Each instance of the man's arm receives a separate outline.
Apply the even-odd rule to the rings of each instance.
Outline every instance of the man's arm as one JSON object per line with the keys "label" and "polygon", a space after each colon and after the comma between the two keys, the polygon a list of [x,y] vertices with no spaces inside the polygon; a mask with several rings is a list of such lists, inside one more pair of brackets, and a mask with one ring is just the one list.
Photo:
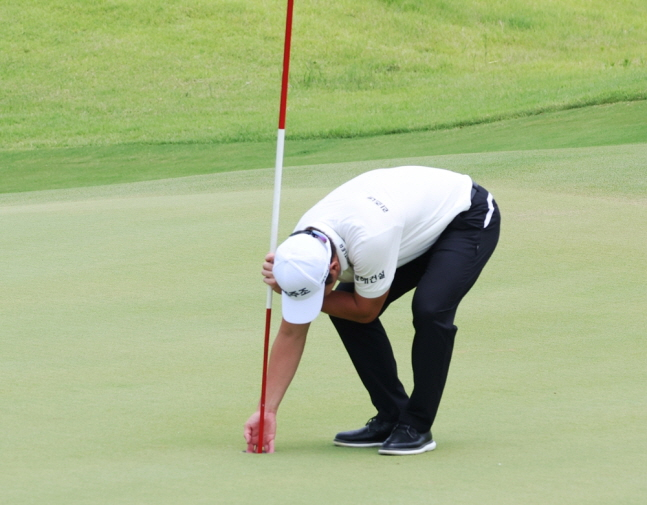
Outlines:
{"label": "man's arm", "polygon": [[291,324],[283,319],[271,350],[268,370],[266,400],[266,411],[276,413],[283,398],[297,370],[305,345],[307,335],[310,324]]}
{"label": "man's arm", "polygon": [[361,323],[369,323],[378,317],[388,295],[388,291],[384,294],[376,298],[365,298],[355,292],[333,291],[324,298],[322,311],[328,315]]}
{"label": "man's arm", "polygon": [[[274,452],[274,441],[276,433],[276,414],[280,404],[297,370],[305,345],[309,324],[292,324],[283,320],[271,350],[267,376],[266,393],[264,435],[262,443],[265,452]],[[248,446],[246,452],[256,452],[256,448],[259,443],[258,436],[260,416],[260,405],[259,410],[250,417],[245,425],[244,435]]]}

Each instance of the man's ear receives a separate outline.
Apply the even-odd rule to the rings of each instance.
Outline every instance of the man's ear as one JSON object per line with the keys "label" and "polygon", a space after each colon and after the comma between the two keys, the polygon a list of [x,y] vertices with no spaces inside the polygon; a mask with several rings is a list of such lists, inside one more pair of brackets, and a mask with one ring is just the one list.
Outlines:
{"label": "man's ear", "polygon": [[341,266],[337,256],[335,255],[331,262],[329,269],[329,273],[327,278],[325,282],[326,286],[334,286],[338,279],[341,274]]}
{"label": "man's ear", "polygon": [[335,272],[338,278],[341,273],[341,265],[338,258],[337,254],[335,254],[334,258],[333,258],[330,266],[330,270],[331,272]]}

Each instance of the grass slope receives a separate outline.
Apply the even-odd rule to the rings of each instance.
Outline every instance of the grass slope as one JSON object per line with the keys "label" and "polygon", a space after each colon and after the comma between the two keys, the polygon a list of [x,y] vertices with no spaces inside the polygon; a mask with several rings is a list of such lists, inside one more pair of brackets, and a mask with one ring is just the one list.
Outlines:
{"label": "grass slope", "polygon": [[[257,265],[267,246],[272,170],[253,170],[138,183],[0,195],[0,249],[2,328],[0,339],[0,447],[0,499],[3,503],[94,504],[259,503],[330,503],[542,504],[546,503],[641,505],[647,490],[642,469],[646,442],[644,308],[647,300],[643,233],[647,207],[644,177],[645,144],[588,148],[463,154],[290,168],[286,169],[281,236],[313,201],[350,176],[376,166],[415,162],[467,171],[495,194],[505,216],[500,247],[458,314],[459,335],[447,391],[434,431],[440,447],[433,453],[411,458],[384,458],[369,450],[343,450],[330,444],[334,432],[356,426],[372,415],[368,400],[326,318],[315,321],[300,371],[282,406],[276,455],[243,455],[242,424],[256,404],[260,380],[264,295]],[[408,303],[395,304],[385,316],[406,385],[411,385],[408,358],[411,331]]]}
{"label": "grass slope", "polygon": [[[641,143],[647,142],[647,101],[641,101],[583,108],[456,129],[352,139],[288,140],[286,144],[285,166],[353,161],[474,152],[510,151]],[[270,167],[274,165],[275,142],[260,143],[153,145],[117,145],[113,146],[0,152],[0,193],[101,185],[204,174],[216,172]]]}
{"label": "grass slope", "polygon": [[[295,10],[289,125],[292,138],[350,137],[451,127],[585,105],[645,98],[647,70],[647,4],[641,0],[563,0],[559,1],[501,0],[484,2],[472,0],[342,0],[297,2]],[[285,0],[178,0],[162,3],[155,0],[20,0],[0,3],[0,150],[134,143],[200,143],[272,140],[276,127],[285,9]]]}

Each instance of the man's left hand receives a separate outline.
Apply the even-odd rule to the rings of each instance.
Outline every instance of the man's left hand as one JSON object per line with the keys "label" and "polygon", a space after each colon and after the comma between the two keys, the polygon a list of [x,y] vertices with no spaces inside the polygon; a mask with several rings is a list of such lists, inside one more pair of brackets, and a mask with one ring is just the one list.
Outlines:
{"label": "man's left hand", "polygon": [[264,282],[271,287],[274,292],[281,294],[282,290],[276,281],[273,274],[274,254],[272,253],[268,253],[265,258],[262,269],[263,281]]}

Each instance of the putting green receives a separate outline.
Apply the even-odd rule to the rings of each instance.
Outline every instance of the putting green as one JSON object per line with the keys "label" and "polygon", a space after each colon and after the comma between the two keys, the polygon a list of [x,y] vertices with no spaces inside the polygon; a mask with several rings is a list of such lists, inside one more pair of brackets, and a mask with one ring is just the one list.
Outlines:
{"label": "putting green", "polygon": [[[357,427],[374,414],[330,323],[321,316],[314,324],[302,365],[281,409],[276,454],[260,456],[243,454],[242,424],[255,407],[259,391],[265,292],[259,265],[269,242],[272,170],[256,170],[121,185],[0,195],[0,322],[0,496],[2,503],[97,504],[303,503],[570,504],[641,504],[647,494],[644,471],[647,430],[645,344],[647,281],[645,242],[647,199],[644,176],[647,143],[621,146],[445,156],[288,168],[284,176],[281,237],[314,200],[354,174],[379,166],[418,163],[465,171],[494,193],[504,215],[501,245],[458,313],[459,334],[445,398],[433,430],[439,449],[424,455],[403,458],[378,456],[375,450],[349,450],[331,445],[335,431]],[[408,358],[411,334],[407,301],[394,305],[385,316],[406,385],[411,385]]]}

